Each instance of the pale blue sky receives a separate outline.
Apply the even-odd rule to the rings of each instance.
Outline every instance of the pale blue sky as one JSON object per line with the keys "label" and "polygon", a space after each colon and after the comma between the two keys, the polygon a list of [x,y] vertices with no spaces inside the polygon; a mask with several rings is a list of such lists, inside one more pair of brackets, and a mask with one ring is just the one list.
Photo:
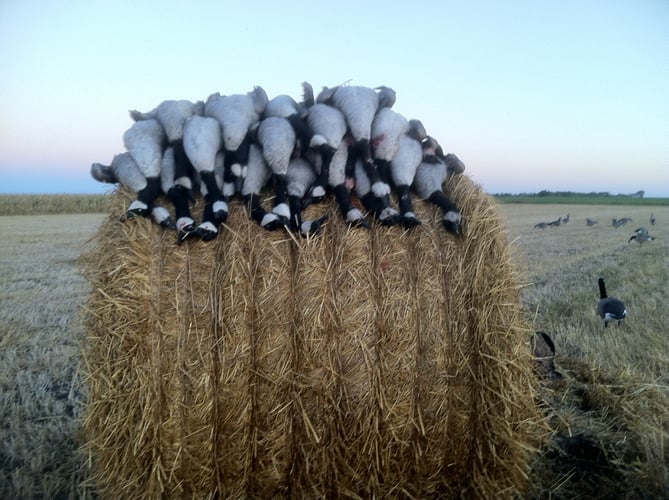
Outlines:
{"label": "pale blue sky", "polygon": [[230,2],[220,1],[76,1],[0,0],[0,193],[108,192],[110,188],[91,179],[89,172],[91,162],[108,163],[114,154],[123,151],[122,134],[131,125],[128,109],[150,110],[164,99],[204,100],[212,92],[241,93],[261,84],[270,97],[284,92],[300,99],[302,80],[310,81],[316,90],[348,81],[358,85],[394,87],[398,95],[395,109],[409,118],[421,119],[431,134],[466,163],[466,173],[489,192],[535,192],[543,189],[624,193],[645,189],[647,196],[669,196],[669,0],[454,1],[403,2],[344,0],[335,2],[279,1]]}

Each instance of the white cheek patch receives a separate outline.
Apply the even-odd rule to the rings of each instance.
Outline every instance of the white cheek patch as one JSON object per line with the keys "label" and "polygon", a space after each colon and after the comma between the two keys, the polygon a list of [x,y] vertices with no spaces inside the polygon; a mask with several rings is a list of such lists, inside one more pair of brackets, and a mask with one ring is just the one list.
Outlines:
{"label": "white cheek patch", "polygon": [[347,212],[346,218],[347,222],[352,223],[356,222],[362,219],[363,219],[363,215],[359,209],[355,208],[353,208]]}
{"label": "white cheek patch", "polygon": [[128,211],[139,210],[147,210],[148,208],[147,204],[144,203],[138,200],[134,200],[130,205],[128,209]]}
{"label": "white cheek patch", "polygon": [[213,209],[214,213],[221,212],[228,212],[228,204],[224,201],[216,201],[213,205]]}
{"label": "white cheek patch", "polygon": [[156,223],[160,224],[168,218],[170,217],[169,211],[165,208],[161,206],[155,206],[152,211],[152,215],[153,219]]}
{"label": "white cheek patch", "polygon": [[375,196],[378,197],[382,197],[386,195],[390,194],[390,188],[387,183],[381,182],[377,182],[372,185],[372,190]]}
{"label": "white cheek patch", "polygon": [[209,232],[217,233],[218,231],[216,227],[215,227],[213,223],[207,221],[200,224],[198,227],[199,228]]}
{"label": "white cheek patch", "polygon": [[278,216],[272,213],[269,213],[265,215],[261,221],[261,227],[265,227],[269,224],[278,220]]}
{"label": "white cheek patch", "polygon": [[186,226],[192,225],[194,224],[194,220],[192,218],[188,217],[182,217],[178,219],[176,224],[177,228],[178,231],[182,231]]}
{"label": "white cheek patch", "polygon": [[176,179],[174,184],[177,185],[181,186],[189,190],[192,190],[192,183],[190,178],[188,177],[181,177],[177,179]]}
{"label": "white cheek patch", "polygon": [[238,163],[236,163],[231,166],[231,170],[234,176],[235,175],[237,177],[241,177],[242,171],[243,171],[242,166]]}
{"label": "white cheek patch", "polygon": [[309,144],[309,147],[314,148],[316,148],[325,144],[327,144],[327,139],[323,136],[319,134],[315,134],[312,138]]}
{"label": "white cheek patch", "polygon": [[272,208],[272,212],[280,217],[284,217],[289,218],[290,216],[290,210],[288,204],[284,203],[282,203]]}
{"label": "white cheek patch", "polygon": [[446,221],[449,221],[455,224],[459,224],[461,221],[461,214],[458,212],[451,210],[445,214],[443,219]]}
{"label": "white cheek patch", "polygon": [[398,212],[394,209],[389,207],[384,209],[381,213],[379,217],[379,220],[383,221],[398,215]]}
{"label": "white cheek patch", "polygon": [[321,186],[315,186],[311,193],[313,197],[321,197],[325,196],[325,189]]}
{"label": "white cheek patch", "polygon": [[227,197],[233,196],[235,193],[235,188],[234,183],[224,183],[223,186],[223,195]]}

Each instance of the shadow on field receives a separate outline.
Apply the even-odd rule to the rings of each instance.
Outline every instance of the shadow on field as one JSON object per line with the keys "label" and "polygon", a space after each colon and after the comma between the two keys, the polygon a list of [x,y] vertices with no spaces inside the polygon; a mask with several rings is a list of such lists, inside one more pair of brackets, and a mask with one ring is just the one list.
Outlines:
{"label": "shadow on field", "polygon": [[[666,498],[669,491],[665,470],[669,457],[668,450],[659,444],[665,439],[661,417],[669,404],[666,389],[661,386],[637,382],[630,372],[609,373],[572,358],[558,358],[555,362],[563,378],[543,380],[540,392],[540,404],[544,409],[551,432],[545,445],[532,465],[528,498],[574,499],[579,498]],[[659,448],[664,456],[656,456]]]}

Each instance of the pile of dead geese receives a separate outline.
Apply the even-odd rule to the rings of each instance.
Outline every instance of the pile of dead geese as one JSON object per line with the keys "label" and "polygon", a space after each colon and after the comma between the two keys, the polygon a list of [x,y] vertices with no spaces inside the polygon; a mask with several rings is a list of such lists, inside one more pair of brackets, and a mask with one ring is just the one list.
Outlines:
{"label": "pile of dead geese", "polygon": [[[150,217],[158,224],[177,231],[179,243],[192,237],[210,241],[217,236],[220,224],[226,222],[231,198],[241,196],[255,222],[269,231],[285,228],[305,236],[317,233],[326,217],[311,221],[302,221],[302,210],[333,193],[344,220],[351,226],[370,228],[365,216],[370,213],[380,224],[411,228],[421,223],[413,212],[411,192],[443,209],[443,225],[448,232],[460,236],[461,214],[442,189],[447,176],[463,173],[465,166],[454,154],[445,154],[437,140],[428,134],[420,120],[406,118],[392,109],[397,96],[392,88],[345,85],[326,87],[315,97],[312,86],[304,82],[301,102],[282,94],[269,99],[264,89],[258,85],[245,94],[212,94],[204,101],[166,100],[150,111],[129,111],[133,123],[123,135],[125,151],[113,157],[110,164],[92,163],[91,174],[97,181],[124,185],[137,195],[124,217]],[[203,220],[196,222],[190,209],[198,195],[204,198]],[[156,202],[162,195],[172,204],[174,213]],[[391,196],[397,200],[397,209],[392,205]],[[266,209],[263,202],[271,203],[272,209]],[[361,204],[352,202],[356,196]]]}

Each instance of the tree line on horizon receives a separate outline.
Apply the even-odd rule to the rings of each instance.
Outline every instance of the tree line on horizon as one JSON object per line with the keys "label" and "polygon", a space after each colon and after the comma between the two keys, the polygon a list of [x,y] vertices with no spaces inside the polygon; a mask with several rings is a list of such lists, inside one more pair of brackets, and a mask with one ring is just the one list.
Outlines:
{"label": "tree line on horizon", "polygon": [[558,197],[619,197],[642,198],[646,195],[644,190],[640,190],[634,193],[628,194],[618,193],[620,194],[612,194],[608,192],[590,192],[586,193],[569,191],[558,191],[542,190],[536,193],[520,193],[516,194],[508,193],[497,193],[492,196],[499,197]]}

